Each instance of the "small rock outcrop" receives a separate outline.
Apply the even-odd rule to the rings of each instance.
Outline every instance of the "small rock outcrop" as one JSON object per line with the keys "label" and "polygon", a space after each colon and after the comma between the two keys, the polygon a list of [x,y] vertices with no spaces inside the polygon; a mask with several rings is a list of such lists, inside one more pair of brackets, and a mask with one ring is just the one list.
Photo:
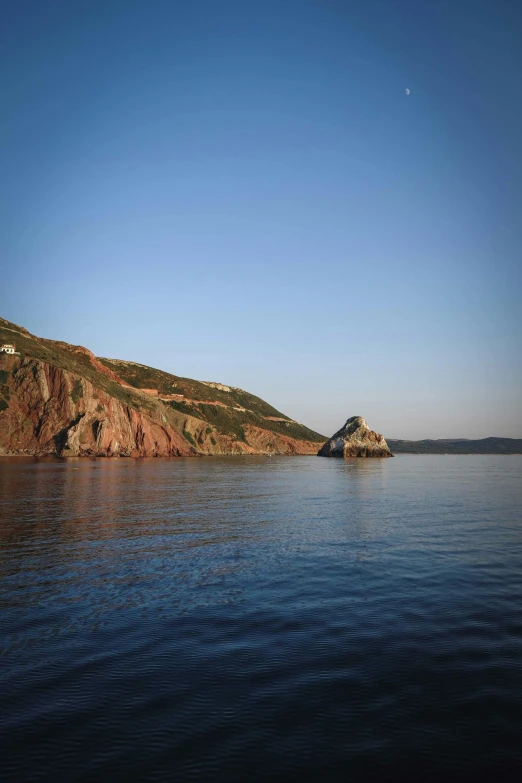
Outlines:
{"label": "small rock outcrop", "polygon": [[325,443],[318,452],[318,456],[346,458],[357,457],[369,458],[380,457],[393,457],[383,435],[370,430],[365,420],[359,416],[353,416],[347,420],[344,426]]}

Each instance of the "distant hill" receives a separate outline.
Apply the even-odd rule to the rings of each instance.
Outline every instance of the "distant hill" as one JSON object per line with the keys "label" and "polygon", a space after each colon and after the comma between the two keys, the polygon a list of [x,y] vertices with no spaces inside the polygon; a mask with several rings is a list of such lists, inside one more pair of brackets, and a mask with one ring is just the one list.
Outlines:
{"label": "distant hill", "polygon": [[176,376],[138,363],[114,359],[97,358],[85,347],[36,337],[21,327],[0,318],[0,343],[15,344],[17,354],[0,353],[0,454],[16,455],[97,456],[185,456],[211,454],[316,454],[325,437],[294,421],[258,397],[240,389],[213,382],[204,382]]}
{"label": "distant hill", "polygon": [[477,440],[467,439],[442,439],[432,440],[428,439],[416,441],[406,440],[395,440],[387,438],[387,442],[392,452],[397,454],[402,453],[447,454],[522,454],[522,439],[491,437]]}

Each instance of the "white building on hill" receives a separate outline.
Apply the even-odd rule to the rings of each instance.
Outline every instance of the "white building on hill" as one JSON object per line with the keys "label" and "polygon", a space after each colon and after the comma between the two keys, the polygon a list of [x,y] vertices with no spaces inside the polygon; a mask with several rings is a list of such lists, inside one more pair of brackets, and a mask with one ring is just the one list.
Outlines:
{"label": "white building on hill", "polygon": [[3,344],[0,348],[0,353],[2,353],[13,354],[18,353],[15,348],[15,345],[9,344]]}

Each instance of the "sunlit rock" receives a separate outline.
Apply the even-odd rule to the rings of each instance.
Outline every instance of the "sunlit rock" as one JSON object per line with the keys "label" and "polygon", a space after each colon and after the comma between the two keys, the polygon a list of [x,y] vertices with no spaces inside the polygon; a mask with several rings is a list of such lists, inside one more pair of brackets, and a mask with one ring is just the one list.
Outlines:
{"label": "sunlit rock", "polygon": [[357,457],[393,457],[383,435],[370,430],[365,420],[359,416],[353,416],[347,420],[344,426],[325,443],[318,452],[318,456],[346,458]]}

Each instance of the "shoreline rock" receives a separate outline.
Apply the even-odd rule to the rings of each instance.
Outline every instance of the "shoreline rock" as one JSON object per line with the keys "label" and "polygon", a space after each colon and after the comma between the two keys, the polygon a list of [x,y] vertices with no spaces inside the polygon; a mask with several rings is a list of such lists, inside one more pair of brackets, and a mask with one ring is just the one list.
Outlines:
{"label": "shoreline rock", "polygon": [[359,416],[353,416],[346,421],[345,425],[330,438],[318,451],[318,456],[344,458],[385,458],[393,456],[383,435],[370,430],[365,420]]}

